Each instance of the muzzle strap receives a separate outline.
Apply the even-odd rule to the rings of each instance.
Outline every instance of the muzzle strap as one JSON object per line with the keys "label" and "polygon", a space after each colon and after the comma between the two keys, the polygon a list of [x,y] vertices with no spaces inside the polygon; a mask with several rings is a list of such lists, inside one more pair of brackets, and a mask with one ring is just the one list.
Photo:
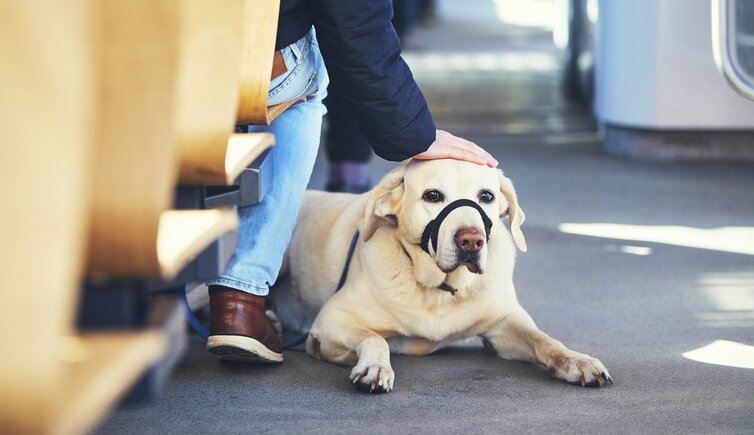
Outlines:
{"label": "muzzle strap", "polygon": [[429,254],[429,243],[432,242],[432,247],[436,253],[439,234],[439,229],[442,223],[452,211],[460,207],[468,206],[473,208],[478,211],[482,219],[485,229],[485,236],[487,241],[489,241],[489,237],[492,226],[492,222],[478,203],[468,199],[460,199],[450,203],[442,209],[436,218],[428,223],[423,233],[420,246],[422,250]]}

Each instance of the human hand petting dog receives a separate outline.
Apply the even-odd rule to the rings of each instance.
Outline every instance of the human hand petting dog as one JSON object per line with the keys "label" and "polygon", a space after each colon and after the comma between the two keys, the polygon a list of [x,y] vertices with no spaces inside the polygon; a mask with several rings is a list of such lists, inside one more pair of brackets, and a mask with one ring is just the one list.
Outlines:
{"label": "human hand petting dog", "polygon": [[494,168],[498,166],[498,161],[492,157],[489,153],[474,143],[465,139],[455,136],[446,131],[437,129],[436,134],[436,139],[425,152],[424,152],[413,157],[417,159],[426,160],[449,158],[484,165]]}

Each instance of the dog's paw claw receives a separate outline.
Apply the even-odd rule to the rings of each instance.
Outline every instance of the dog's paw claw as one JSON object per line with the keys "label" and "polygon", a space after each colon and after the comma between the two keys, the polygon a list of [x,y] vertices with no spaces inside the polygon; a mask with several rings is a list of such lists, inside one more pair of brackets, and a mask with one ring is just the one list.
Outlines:
{"label": "dog's paw claw", "polygon": [[394,378],[394,374],[391,367],[377,364],[371,365],[366,365],[358,364],[352,371],[350,378],[353,384],[360,390],[373,394],[386,393],[393,389]]}
{"label": "dog's paw claw", "polygon": [[571,384],[583,387],[601,387],[614,382],[604,365],[599,360],[586,355],[571,351],[565,351],[554,356],[548,367],[549,372],[552,377],[564,380]]}
{"label": "dog's paw claw", "polygon": [[354,385],[360,390],[372,394],[376,394],[387,393],[388,391],[387,389],[381,386],[364,382],[358,382]]}

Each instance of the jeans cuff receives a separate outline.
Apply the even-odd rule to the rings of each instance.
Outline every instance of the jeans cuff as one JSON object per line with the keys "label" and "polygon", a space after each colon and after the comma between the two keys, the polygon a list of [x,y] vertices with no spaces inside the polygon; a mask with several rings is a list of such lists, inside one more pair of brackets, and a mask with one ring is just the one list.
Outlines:
{"label": "jeans cuff", "polygon": [[224,277],[219,277],[207,281],[206,286],[215,285],[220,285],[242,291],[253,295],[265,297],[269,295],[269,286],[265,284],[266,285],[261,286],[240,281]]}

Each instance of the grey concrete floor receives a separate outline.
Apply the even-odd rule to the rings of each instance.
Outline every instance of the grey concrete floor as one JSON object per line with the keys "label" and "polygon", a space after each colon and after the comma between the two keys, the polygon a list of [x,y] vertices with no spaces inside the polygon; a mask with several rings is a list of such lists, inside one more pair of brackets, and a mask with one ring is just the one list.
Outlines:
{"label": "grey concrete floor", "polygon": [[[754,257],[712,244],[693,249],[687,236],[670,244],[627,237],[620,230],[603,237],[566,233],[563,224],[581,224],[586,234],[594,224],[618,224],[645,231],[661,224],[712,231],[725,227],[741,227],[736,246],[754,246],[754,165],[729,163],[652,163],[615,158],[602,153],[588,113],[564,102],[557,93],[557,58],[544,32],[499,26],[488,19],[475,28],[468,25],[473,16],[461,15],[418,33],[427,48],[406,55],[428,98],[438,125],[473,140],[493,153],[515,185],[527,217],[524,228],[530,251],[519,256],[514,279],[521,302],[544,330],[574,349],[601,358],[615,379],[615,385],[600,389],[581,389],[549,378],[544,368],[485,355],[478,347],[458,347],[424,357],[393,356],[396,390],[388,395],[370,396],[355,390],[347,380],[349,369],[317,361],[300,352],[288,352],[282,366],[262,367],[222,364],[203,350],[200,340],[193,338],[189,353],[157,400],[115,410],[100,426],[99,433],[461,433],[563,433],[754,433],[754,370],[698,362],[685,358],[682,354],[721,339],[754,346]],[[311,184],[315,189],[324,186],[325,163],[320,157]],[[374,159],[371,169],[376,180],[392,166]],[[438,64],[437,58],[456,56],[457,66]],[[470,59],[482,62],[484,68],[463,63]]]}

